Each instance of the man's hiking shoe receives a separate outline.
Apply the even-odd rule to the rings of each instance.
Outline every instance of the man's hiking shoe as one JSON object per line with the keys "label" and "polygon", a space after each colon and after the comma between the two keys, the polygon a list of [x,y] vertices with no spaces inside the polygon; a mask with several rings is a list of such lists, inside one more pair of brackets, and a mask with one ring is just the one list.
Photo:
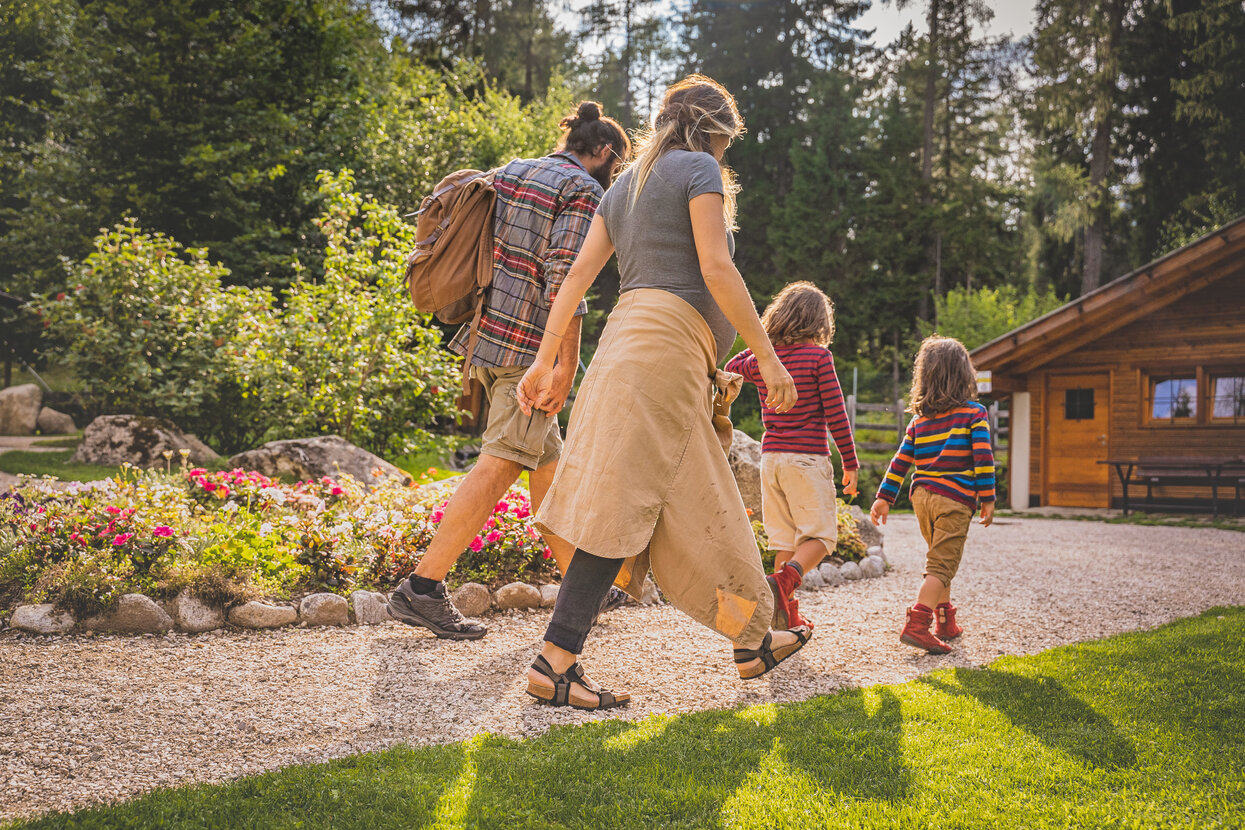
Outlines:
{"label": "man's hiking shoe", "polygon": [[952,648],[933,634],[930,630],[934,615],[932,610],[920,603],[907,610],[907,622],[901,634],[901,642],[924,650],[931,654],[945,654],[951,652]]}
{"label": "man's hiking shoe", "polygon": [[455,640],[473,640],[482,638],[487,632],[487,628],[477,621],[464,618],[448,597],[444,583],[439,583],[431,594],[418,594],[410,586],[409,581],[404,580],[391,596],[388,608],[391,617],[408,625],[427,628],[439,638]]}
{"label": "man's hiking shoe", "polygon": [[625,602],[627,598],[627,594],[622,590],[615,586],[611,586],[605,597],[603,599],[599,608],[598,615],[614,610],[622,606]]}

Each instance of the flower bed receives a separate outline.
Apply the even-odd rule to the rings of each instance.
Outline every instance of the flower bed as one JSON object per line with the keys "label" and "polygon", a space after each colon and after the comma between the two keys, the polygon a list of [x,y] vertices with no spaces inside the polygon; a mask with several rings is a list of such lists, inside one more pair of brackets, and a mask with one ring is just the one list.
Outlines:
{"label": "flower bed", "polygon": [[[141,593],[156,598],[171,598],[186,589],[212,603],[227,604],[258,598],[287,600],[320,590],[344,594],[358,588],[382,590],[395,584],[415,567],[419,554],[430,541],[456,479],[420,488],[391,483],[370,491],[348,476],[284,484],[252,471],[185,469],[179,473],[129,470],[113,478],[59,489],[44,480],[28,480],[0,499],[0,609],[24,603],[52,602],[82,617],[110,608],[125,593]],[[557,575],[551,554],[532,525],[529,495],[517,485],[501,500],[454,570],[453,579],[496,585],[511,581],[548,582]]]}

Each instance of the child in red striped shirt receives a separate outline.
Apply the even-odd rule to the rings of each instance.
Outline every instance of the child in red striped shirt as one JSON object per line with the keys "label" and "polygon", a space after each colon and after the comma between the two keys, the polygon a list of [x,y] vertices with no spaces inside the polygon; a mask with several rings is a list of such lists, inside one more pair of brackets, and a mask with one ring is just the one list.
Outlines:
{"label": "child in red striped shirt", "polygon": [[[900,641],[937,655],[952,651],[947,642],[963,633],[955,618],[956,609],[950,602],[950,584],[958,570],[966,537],[974,514],[980,506],[982,526],[991,525],[995,503],[995,472],[987,411],[976,400],[976,373],[966,348],[956,339],[934,335],[925,339],[916,358],[909,408],[915,414],[884,478],[870,512],[872,523],[884,525],[909,468],[915,466],[910,491],[912,505],[928,548],[923,582],[914,605],[909,610]],[[935,632],[929,629],[937,616]]]}
{"label": "child in red striped shirt", "polygon": [[[798,400],[794,407],[783,414],[762,406],[762,420],[766,430],[762,443],[762,511],[766,532],[775,555],[775,573],[767,577],[775,597],[774,628],[814,624],[801,617],[794,593],[808,569],[815,568],[837,545],[837,509],[834,470],[830,457],[826,430],[833,436],[843,462],[844,493],[856,494],[858,465],[851,428],[829,346],[834,334],[833,303],[811,282],[797,282],[784,287],[765,311],[761,320],[778,356],[797,386]],[[744,350],[724,366],[757,386],[762,402],[768,393],[751,350]]]}

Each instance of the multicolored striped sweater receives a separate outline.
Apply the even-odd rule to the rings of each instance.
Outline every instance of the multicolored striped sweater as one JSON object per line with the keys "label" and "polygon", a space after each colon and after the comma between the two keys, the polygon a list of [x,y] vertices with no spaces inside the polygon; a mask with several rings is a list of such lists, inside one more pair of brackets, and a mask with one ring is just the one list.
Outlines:
{"label": "multicolored striped sweater", "polygon": [[995,500],[995,471],[987,411],[980,403],[967,402],[956,409],[931,417],[915,416],[909,424],[901,446],[893,458],[877,494],[877,498],[894,504],[909,468],[916,464],[911,486],[924,488],[973,507]]}
{"label": "multicolored striped sweater", "polygon": [[[798,398],[796,405],[789,411],[781,414],[762,405],[762,420],[765,430],[761,452],[784,452],[829,455],[827,428],[833,436],[846,471],[859,469],[853,437],[832,355],[827,348],[810,343],[775,347],[777,356],[795,382]],[[756,357],[747,349],[728,360],[724,371],[740,374],[748,381],[756,385],[762,402],[767,397],[767,390],[759,370]]]}

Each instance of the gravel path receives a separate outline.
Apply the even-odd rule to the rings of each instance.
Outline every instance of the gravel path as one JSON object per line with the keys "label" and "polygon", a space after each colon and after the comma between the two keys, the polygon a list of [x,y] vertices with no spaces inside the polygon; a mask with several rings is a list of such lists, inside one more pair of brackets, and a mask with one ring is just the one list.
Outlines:
{"label": "gravel path", "polygon": [[[219,781],[295,763],[313,762],[393,745],[457,741],[484,730],[514,736],[540,733],[552,724],[581,722],[606,716],[537,706],[523,693],[525,668],[535,653],[548,611],[491,616],[492,634],[477,643],[450,643],[400,625],[150,638],[100,637],[41,638],[0,633],[0,819],[109,801],[177,783]],[[1053,646],[1153,626],[1224,604],[1245,604],[1245,536],[1231,531],[1101,524],[1078,521],[1001,519],[990,530],[974,526],[955,596],[966,632],[956,653],[942,657],[921,656],[899,643],[896,634],[919,581],[924,551],[912,516],[896,516],[889,527],[887,550],[894,568],[886,577],[801,595],[801,609],[820,625],[811,644],[772,675],[751,684],[737,680],[726,643],[669,607],[626,607],[604,618],[585,655],[585,663],[604,684],[630,690],[635,700],[621,717],[800,699],[850,686],[906,681],[938,667],[983,665],[1003,654],[1030,654]],[[679,669],[661,662],[668,649]]]}

